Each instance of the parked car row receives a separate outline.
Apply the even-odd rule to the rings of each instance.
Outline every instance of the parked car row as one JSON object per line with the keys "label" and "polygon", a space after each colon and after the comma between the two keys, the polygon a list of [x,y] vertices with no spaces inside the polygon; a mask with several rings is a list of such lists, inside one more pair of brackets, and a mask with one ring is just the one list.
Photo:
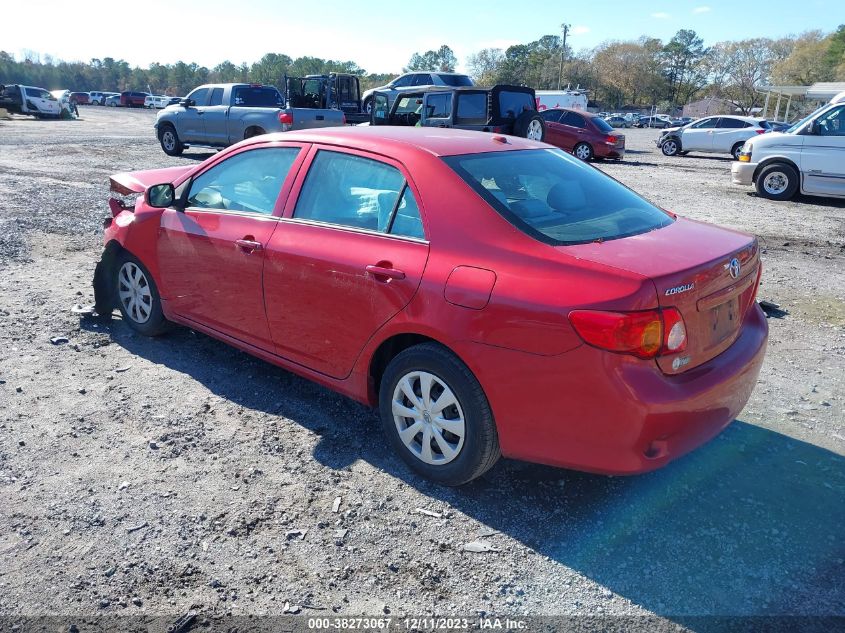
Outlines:
{"label": "parked car row", "polygon": [[721,115],[702,118],[680,127],[665,128],[656,142],[666,156],[684,155],[692,151],[714,153],[730,153],[736,160],[745,141],[755,136],[770,131],[769,124],[765,119],[730,115]]}

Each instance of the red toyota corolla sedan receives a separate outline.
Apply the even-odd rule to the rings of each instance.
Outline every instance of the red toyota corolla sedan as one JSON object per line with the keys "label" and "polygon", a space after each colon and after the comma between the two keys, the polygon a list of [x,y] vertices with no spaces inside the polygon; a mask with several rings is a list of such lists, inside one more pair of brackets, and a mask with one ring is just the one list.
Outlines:
{"label": "red toyota corolla sedan", "polygon": [[755,298],[761,271],[757,241],[751,236],[677,217],[654,206],[602,172],[550,146],[520,138],[446,129],[341,127],[254,137],[195,165],[113,175],[111,189],[122,194],[142,194],[132,207],[113,199],[105,233],[105,251],[94,276],[98,310],[102,315],[117,307],[128,326],[146,335],[161,334],[171,322],[186,325],[377,408],[390,444],[415,471],[438,482],[455,485],[477,478],[503,456],[608,474],[637,473],[657,468],[712,438],[734,419],[751,395],[764,355],[768,326]]}

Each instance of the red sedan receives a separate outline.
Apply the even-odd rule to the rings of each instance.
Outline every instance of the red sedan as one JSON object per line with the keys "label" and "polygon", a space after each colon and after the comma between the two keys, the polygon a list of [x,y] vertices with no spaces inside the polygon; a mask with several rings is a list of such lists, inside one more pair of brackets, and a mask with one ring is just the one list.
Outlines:
{"label": "red sedan", "polygon": [[599,171],[546,144],[519,138],[447,129],[341,127],[256,137],[232,146],[200,164],[114,175],[111,188],[121,194],[143,193],[132,207],[112,198],[103,257],[94,274],[98,313],[119,309],[126,325],[146,335],[162,334],[172,322],[188,326],[377,408],[390,444],[412,468],[428,478],[455,486],[485,473],[500,455],[600,473],[637,473],[657,468],[717,435],[741,411],[753,390],[764,354],[768,326],[755,298],[761,270],[757,241],[751,236],[674,216],[658,208]]}
{"label": "red sedan", "polygon": [[544,140],[549,143],[574,154],[578,158],[585,161],[600,158],[623,159],[625,152],[625,137],[599,116],[586,112],[560,108],[545,110],[539,114],[546,120],[546,135]]}

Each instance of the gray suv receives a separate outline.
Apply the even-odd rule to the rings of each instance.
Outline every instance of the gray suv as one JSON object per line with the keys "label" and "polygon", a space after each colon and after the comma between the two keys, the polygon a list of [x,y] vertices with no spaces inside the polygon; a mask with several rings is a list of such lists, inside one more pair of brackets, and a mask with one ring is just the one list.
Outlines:
{"label": "gray suv", "polygon": [[392,104],[397,95],[403,92],[413,90],[423,90],[434,87],[470,87],[474,85],[472,79],[467,75],[455,73],[434,71],[426,72],[415,71],[401,75],[385,86],[374,88],[364,92],[362,96],[363,107],[368,116],[372,111],[373,93],[378,92],[386,94],[389,100],[388,107]]}

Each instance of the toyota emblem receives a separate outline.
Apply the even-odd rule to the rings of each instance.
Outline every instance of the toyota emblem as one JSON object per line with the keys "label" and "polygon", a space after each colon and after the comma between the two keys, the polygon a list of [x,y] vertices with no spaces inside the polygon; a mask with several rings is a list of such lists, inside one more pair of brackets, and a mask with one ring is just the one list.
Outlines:
{"label": "toyota emblem", "polygon": [[738,278],[741,268],[741,264],[737,258],[733,258],[729,263],[727,267],[731,275],[734,279]]}

